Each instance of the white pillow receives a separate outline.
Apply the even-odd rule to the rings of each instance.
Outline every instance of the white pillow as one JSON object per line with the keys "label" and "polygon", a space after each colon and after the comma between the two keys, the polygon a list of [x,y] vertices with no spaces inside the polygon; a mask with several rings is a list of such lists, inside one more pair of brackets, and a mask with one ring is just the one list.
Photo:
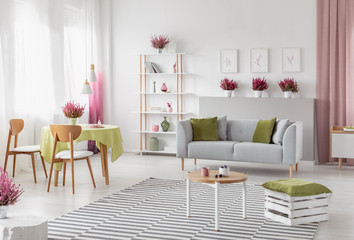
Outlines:
{"label": "white pillow", "polygon": [[227,116],[223,116],[225,117],[218,117],[217,122],[217,128],[218,136],[219,140],[225,141],[227,138]]}
{"label": "white pillow", "polygon": [[287,119],[283,120],[279,120],[279,118],[276,122],[273,133],[272,138],[272,142],[277,145],[282,145],[283,137],[286,130],[290,124],[290,121]]}

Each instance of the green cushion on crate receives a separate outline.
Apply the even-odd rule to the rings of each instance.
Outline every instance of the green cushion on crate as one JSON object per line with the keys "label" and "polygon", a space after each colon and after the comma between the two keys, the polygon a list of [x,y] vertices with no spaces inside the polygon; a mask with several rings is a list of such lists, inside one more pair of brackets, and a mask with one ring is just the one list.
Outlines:
{"label": "green cushion on crate", "polygon": [[325,193],[332,193],[332,191],[326,187],[320,184],[315,183],[301,180],[292,178],[288,179],[283,179],[279,180],[269,181],[261,185],[263,186],[263,187],[273,191],[282,192],[294,197],[317,195]]}

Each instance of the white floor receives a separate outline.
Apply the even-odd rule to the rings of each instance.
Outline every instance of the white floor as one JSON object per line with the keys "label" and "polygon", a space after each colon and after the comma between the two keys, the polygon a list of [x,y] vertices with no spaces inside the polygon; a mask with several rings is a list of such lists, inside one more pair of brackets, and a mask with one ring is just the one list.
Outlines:
{"label": "white floor", "polygon": [[[68,168],[66,186],[62,187],[62,179],[60,174],[59,187],[51,187],[51,191],[47,193],[47,182],[41,166],[37,166],[37,184],[34,184],[32,172],[30,171],[16,173],[14,181],[21,184],[25,191],[20,201],[9,209],[9,215],[38,215],[49,219],[53,219],[61,215],[83,206],[106,195],[120,190],[150,177],[177,179],[184,179],[186,171],[199,170],[203,165],[215,169],[222,164],[230,165],[232,171],[248,172],[248,183],[261,184],[266,181],[282,178],[288,178],[288,166],[266,164],[236,163],[201,160],[194,167],[192,159],[185,159],[185,172],[181,171],[180,160],[174,157],[158,156],[142,156],[131,153],[126,153],[114,163],[109,162],[110,185],[106,186],[101,175],[101,166],[99,156],[91,157],[97,187],[94,190],[86,163],[82,161],[75,163],[75,194],[71,194],[71,182],[70,167]],[[299,166],[299,172],[295,173],[293,177],[316,182],[326,185],[334,192],[330,204],[330,221],[321,223],[316,239],[335,239],[339,240],[354,239],[354,167],[344,166],[342,171],[337,171],[337,166],[325,165],[315,165],[309,161],[302,161]],[[12,169],[12,158],[9,162],[9,171]],[[49,169],[49,163],[46,168]]]}

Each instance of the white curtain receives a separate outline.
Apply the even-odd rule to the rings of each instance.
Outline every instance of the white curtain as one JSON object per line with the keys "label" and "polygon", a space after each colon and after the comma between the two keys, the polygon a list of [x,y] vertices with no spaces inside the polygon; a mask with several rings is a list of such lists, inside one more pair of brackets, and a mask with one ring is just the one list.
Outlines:
{"label": "white curtain", "polygon": [[[41,128],[46,125],[53,123],[53,116],[61,115],[61,107],[67,100],[74,100],[86,105],[86,111],[88,111],[88,96],[79,94],[91,62],[91,10],[95,16],[92,20],[94,26],[92,34],[94,40],[94,63],[98,64],[100,57],[97,53],[100,49],[99,42],[99,5],[98,0],[66,0],[62,1],[42,0],[1,0],[0,17],[0,149],[1,165],[3,164],[8,131],[8,120],[12,118],[22,118],[25,122],[25,126],[19,137],[19,145],[39,144]],[[20,160],[15,168],[19,170],[31,167],[30,161]],[[7,166],[12,167],[12,158]],[[84,21],[86,14],[86,32]],[[86,49],[87,61],[85,61],[85,51]],[[87,44],[85,48],[85,39]]]}

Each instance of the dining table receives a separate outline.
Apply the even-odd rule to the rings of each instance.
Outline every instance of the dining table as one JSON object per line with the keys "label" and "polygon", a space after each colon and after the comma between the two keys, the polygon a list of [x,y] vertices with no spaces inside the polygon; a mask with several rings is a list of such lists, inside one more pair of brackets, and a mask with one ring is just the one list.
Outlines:
{"label": "dining table", "polygon": [[[123,149],[121,132],[119,127],[114,125],[109,125],[103,124],[99,126],[95,125],[81,124],[77,124],[82,127],[81,135],[73,142],[76,143],[88,140],[92,140],[96,141],[96,146],[100,151],[102,171],[102,176],[105,177],[105,181],[106,185],[109,185],[109,177],[108,158],[107,149],[111,147],[111,162],[116,161],[123,153]],[[40,150],[41,154],[46,162],[51,163],[52,153],[54,145],[54,139],[52,135],[50,130],[50,126],[44,126],[41,131]],[[54,166],[55,171],[54,176],[54,186],[58,185],[59,172],[62,170],[62,163],[55,163]],[[69,143],[64,143],[58,142],[57,144],[56,153],[65,150],[69,150]]]}

